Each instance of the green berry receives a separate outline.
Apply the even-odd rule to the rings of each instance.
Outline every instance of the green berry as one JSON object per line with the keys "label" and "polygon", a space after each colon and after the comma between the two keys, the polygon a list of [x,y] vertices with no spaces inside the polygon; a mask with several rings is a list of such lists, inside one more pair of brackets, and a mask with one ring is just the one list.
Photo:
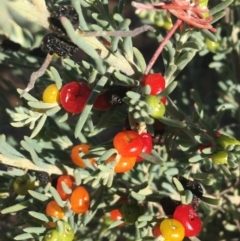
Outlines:
{"label": "green berry", "polygon": [[216,142],[218,145],[225,149],[226,148],[231,145],[240,145],[240,141],[237,140],[232,137],[222,134],[218,137],[217,136]]}
{"label": "green berry", "polygon": [[43,238],[42,241],[60,241],[59,237],[60,238],[58,231],[56,229],[52,229],[48,231]]}
{"label": "green berry", "polygon": [[228,163],[228,153],[224,151],[219,151],[219,152],[212,154],[211,159],[212,157],[212,162],[217,165],[229,164]]}
{"label": "green berry", "polygon": [[157,96],[151,95],[147,95],[145,98],[146,103],[148,104],[149,114],[151,116],[154,118],[158,118],[162,117],[165,113],[166,109],[165,106]]}

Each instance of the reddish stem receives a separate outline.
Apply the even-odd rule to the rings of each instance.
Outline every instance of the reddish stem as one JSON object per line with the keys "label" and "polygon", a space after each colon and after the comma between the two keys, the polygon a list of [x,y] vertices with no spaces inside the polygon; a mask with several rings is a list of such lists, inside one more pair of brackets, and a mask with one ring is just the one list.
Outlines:
{"label": "reddish stem", "polygon": [[149,62],[149,63],[146,69],[144,74],[147,75],[151,69],[158,58],[167,42],[168,42],[175,32],[178,27],[182,24],[182,20],[180,20],[178,19],[174,24],[173,26],[164,39],[160,44],[158,48],[154,54]]}

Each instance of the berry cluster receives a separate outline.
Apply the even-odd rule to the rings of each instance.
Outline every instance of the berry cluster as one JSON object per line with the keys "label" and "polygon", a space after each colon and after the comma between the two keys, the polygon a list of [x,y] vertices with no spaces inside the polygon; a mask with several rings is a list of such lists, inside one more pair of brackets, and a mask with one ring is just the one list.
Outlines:
{"label": "berry cluster", "polygon": [[134,167],[135,163],[143,160],[143,158],[139,155],[144,152],[145,153],[150,154],[152,150],[152,137],[151,135],[147,133],[143,133],[139,134],[134,131],[129,130],[120,132],[116,135],[113,140],[113,145],[114,147],[117,151],[117,155],[115,155],[111,157],[107,160],[107,163],[115,160],[117,162],[113,170],[117,173],[122,173],[130,170]]}
{"label": "berry cluster", "polygon": [[[56,188],[59,195],[63,201],[68,201],[70,202],[71,210],[75,213],[84,213],[88,210],[90,201],[90,197],[88,191],[82,186],[77,186],[75,187],[74,183],[74,179],[72,176],[68,175],[61,175],[57,180],[57,184]],[[55,217],[60,219],[64,217],[64,212],[60,206],[55,202],[57,201],[51,201],[47,204],[46,209],[46,214],[49,216]]]}
{"label": "berry cluster", "polygon": [[158,118],[162,117],[165,113],[165,111],[166,97],[159,98],[157,95],[159,95],[165,88],[165,81],[164,77],[160,74],[156,73],[152,74],[149,74],[144,76],[142,80],[142,85],[145,86],[150,86],[151,90],[150,89],[150,94],[145,96],[145,100],[148,105],[150,109],[150,115],[154,118]]}
{"label": "berry cluster", "polygon": [[153,235],[156,237],[162,236],[166,240],[182,241],[186,237],[190,237],[198,235],[201,231],[202,227],[202,222],[196,211],[199,204],[199,198],[201,198],[203,194],[202,188],[199,182],[189,180],[180,175],[177,175],[173,177],[178,179],[184,188],[185,190],[189,190],[192,192],[193,196],[192,202],[189,204],[181,204],[181,202],[173,200],[168,197],[161,198],[160,202],[166,215],[170,216],[170,218],[167,218],[156,224],[153,230]]}
{"label": "berry cluster", "polygon": [[[152,136],[147,133],[138,134],[137,132],[133,131],[122,131],[115,136],[113,140],[113,145],[117,151],[117,154],[114,154],[106,160],[106,164],[111,162],[116,161],[116,164],[114,168],[114,172],[119,173],[130,171],[134,167],[136,162],[139,162],[145,160],[139,154],[144,153],[150,154],[152,150]],[[94,165],[97,161],[93,158],[85,159],[81,156],[84,155],[89,154],[90,145],[86,144],[80,144],[73,147],[71,151],[71,158],[73,163],[80,167],[85,168],[89,165]]]}
{"label": "berry cluster", "polygon": [[207,154],[210,159],[212,160],[213,164],[218,165],[228,164],[228,158],[231,151],[235,151],[235,148],[239,148],[237,147],[240,146],[240,141],[234,138],[223,134],[218,132],[215,132],[215,137],[214,142],[216,143],[211,142],[207,144],[202,144],[199,146],[199,150],[204,154],[207,149],[210,148],[210,154]]}
{"label": "berry cluster", "polygon": [[[62,106],[62,108],[66,110],[67,112],[75,114],[79,114],[82,112],[91,93],[91,89],[89,88],[85,82],[80,82],[75,81],[68,83],[62,87],[60,91],[59,90],[55,84],[50,85],[44,90],[42,99],[45,103],[49,103],[60,102]],[[94,110],[107,110],[111,105],[108,100],[106,96],[107,95],[99,95],[93,105]]]}
{"label": "berry cluster", "polygon": [[[90,202],[90,196],[88,192],[85,187],[81,186],[75,186],[74,179],[71,175],[61,175],[57,180],[56,189],[59,195],[63,201],[67,201],[69,205],[65,205],[64,210],[54,199],[47,203],[46,210],[46,215],[52,217],[56,220],[65,219],[65,212],[70,211],[70,210],[74,213],[78,214],[82,214],[86,212],[89,208]],[[63,229],[66,230],[63,234],[59,234],[57,227],[57,222],[48,222],[46,225],[54,228],[50,230],[45,234],[44,240],[48,241],[55,240],[65,240],[72,241],[74,237],[74,233],[72,229],[68,223],[64,222],[64,224],[69,228]],[[58,239],[52,239],[50,238],[57,235]],[[67,239],[61,239],[62,237]]]}

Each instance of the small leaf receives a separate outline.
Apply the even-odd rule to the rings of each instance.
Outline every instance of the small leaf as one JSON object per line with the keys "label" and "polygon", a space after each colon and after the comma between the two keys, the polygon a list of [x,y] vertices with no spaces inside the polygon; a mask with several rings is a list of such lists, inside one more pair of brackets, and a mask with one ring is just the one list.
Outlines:
{"label": "small leaf", "polygon": [[130,78],[125,75],[121,74],[119,71],[116,71],[115,70],[114,75],[117,79],[119,81],[119,85],[123,84],[122,85],[132,86],[136,86],[138,85],[138,81],[133,79],[134,78]]}
{"label": "small leaf", "polygon": [[217,206],[221,205],[222,202],[221,199],[209,197],[203,196],[201,197],[201,201],[202,201],[211,205],[213,205]]}
{"label": "small leaf", "polygon": [[50,70],[56,83],[58,90],[60,90],[62,86],[62,80],[57,70],[52,66],[51,65]]}
{"label": "small leaf", "polygon": [[181,51],[183,49],[188,49],[188,48],[197,50],[197,51],[201,49],[198,43],[197,43],[193,41],[187,41],[189,42],[185,42],[181,47]]}
{"label": "small leaf", "polygon": [[226,15],[226,12],[224,11],[220,12],[219,12],[214,15],[213,16],[213,20],[209,23],[213,24],[222,18]]}
{"label": "small leaf", "polygon": [[100,58],[97,52],[85,39],[78,36],[75,31],[71,23],[66,17],[62,17],[62,18],[61,22],[67,33],[72,42],[85,52],[88,55],[94,59]]}
{"label": "small leaf", "polygon": [[37,125],[31,135],[30,138],[34,138],[41,130],[44,125],[47,118],[47,115],[44,114],[44,116],[43,114],[39,121]]}
{"label": "small leaf", "polygon": [[66,113],[59,119],[58,120],[59,123],[64,122],[68,119],[68,113]]}
{"label": "small leaf", "polygon": [[47,103],[40,101],[28,101],[28,105],[31,107],[38,109],[49,109],[55,107],[59,105],[57,102],[53,103]]}
{"label": "small leaf", "polygon": [[[28,101],[34,101],[38,102],[38,100],[28,93],[25,93],[23,96],[23,98],[27,100]],[[18,88],[17,91],[20,95],[21,94],[23,90]]]}
{"label": "small leaf", "polygon": [[176,71],[177,71],[177,66],[178,65],[170,64],[167,68],[165,72],[164,78],[165,77],[166,84],[171,83],[171,79]]}
{"label": "small leaf", "polygon": [[204,108],[201,107],[203,106],[202,101],[197,91],[193,89],[192,88],[190,92],[192,97],[197,105],[198,109],[197,107],[197,110],[200,111]]}
{"label": "small leaf", "polygon": [[167,111],[168,113],[172,118],[180,120],[185,119],[185,115],[183,111],[178,107],[177,106],[168,96],[167,98],[167,103],[168,103],[167,107]]}
{"label": "small leaf", "polygon": [[25,228],[22,230],[28,233],[33,233],[40,234],[44,232],[45,232],[46,228],[44,227],[29,227]]}
{"label": "small leaf", "polygon": [[[94,91],[92,91],[90,96],[89,97],[87,101],[87,105],[86,105],[77,122],[74,133],[75,137],[79,137],[78,136],[85,124],[88,118],[90,118],[91,115],[90,114],[92,107],[92,105],[97,97],[99,95]],[[102,76],[95,87],[96,88],[98,88],[100,85],[103,89],[104,86],[107,82],[109,78],[109,77],[114,71],[113,67],[109,67],[108,71],[107,72],[104,76]],[[90,102],[91,104],[89,104]]]}
{"label": "small leaf", "polygon": [[190,204],[191,203],[193,199],[193,195],[191,191],[189,190],[185,190],[185,198],[186,204]]}
{"label": "small leaf", "polygon": [[146,221],[142,221],[144,222],[137,223],[136,227],[140,229],[141,228],[145,227],[147,224],[147,222]]}
{"label": "small leaf", "polygon": [[59,194],[55,188],[51,186],[50,185],[50,189],[49,189],[54,199],[60,207],[64,207],[64,203],[61,198]]}
{"label": "small leaf", "polygon": [[172,42],[171,41],[167,41],[167,42],[164,48],[164,52],[165,56],[167,52],[168,56],[168,63],[172,63],[174,62],[174,58],[175,56],[176,50],[173,46]]}
{"label": "small leaf", "polygon": [[82,181],[81,176],[81,172],[80,174],[79,169],[75,169],[73,173],[76,186],[79,186],[80,185]]}
{"label": "small leaf", "polygon": [[164,124],[175,127],[179,128],[183,128],[187,126],[188,125],[184,122],[179,121],[165,117],[162,117],[157,119]]}
{"label": "small leaf", "polygon": [[197,51],[190,51],[183,53],[180,57],[176,62],[175,65],[176,63],[178,70],[180,70],[184,69],[184,68],[192,59],[195,56],[196,52]]}
{"label": "small leaf", "polygon": [[35,237],[31,234],[29,233],[26,233],[18,235],[15,237],[14,236],[14,240],[22,240],[26,241],[26,240],[34,238]]}
{"label": "small leaf", "polygon": [[35,218],[44,222],[48,222],[49,220],[47,216],[45,214],[37,212],[31,211],[30,210],[29,215],[30,215]]}
{"label": "small leaf", "polygon": [[216,36],[212,34],[209,30],[205,29],[201,29],[202,34],[206,37],[205,38],[209,39],[214,42],[218,41],[217,40]]}
{"label": "small leaf", "polygon": [[194,156],[188,159],[190,160],[187,160],[191,163],[193,163],[201,161],[201,160],[205,158],[201,155],[196,155]]}
{"label": "small leaf", "polygon": [[145,200],[145,196],[144,196],[133,191],[132,190],[130,194],[135,200],[140,201],[141,201]]}
{"label": "small leaf", "polygon": [[173,167],[171,168],[170,168],[163,172],[164,175],[167,176],[173,176],[179,174],[179,170],[177,168]]}
{"label": "small leaf", "polygon": [[179,180],[175,177],[172,178],[173,183],[175,186],[178,192],[183,192],[184,190],[184,188]]}
{"label": "small leaf", "polygon": [[133,52],[136,59],[136,61],[138,64],[142,72],[144,72],[146,68],[146,63],[144,58],[142,54],[137,48],[133,47]]}
{"label": "small leaf", "polygon": [[232,174],[231,173],[226,165],[219,165],[219,166],[226,177],[230,179],[233,178]]}
{"label": "small leaf", "polygon": [[31,190],[30,190],[28,191],[31,196],[40,201],[44,202],[48,200],[50,198],[45,195],[41,193]]}
{"label": "small leaf", "polygon": [[153,215],[149,215],[145,214],[145,215],[140,216],[138,219],[139,222],[144,222],[142,221],[148,222],[152,220],[153,219]]}
{"label": "small leaf", "polygon": [[0,153],[4,156],[10,159],[16,160],[21,158],[25,158],[24,157],[21,153],[16,150],[5,141],[3,137],[1,140],[0,138]]}
{"label": "small leaf", "polygon": [[131,91],[127,91],[126,96],[129,97],[129,98],[137,101],[140,100],[141,96],[141,95],[135,92]]}
{"label": "small leaf", "polygon": [[167,96],[176,88],[178,83],[176,82],[178,81],[174,81],[170,83],[161,93],[157,95],[160,99],[161,98],[165,96]]}
{"label": "small leaf", "polygon": [[111,224],[109,224],[111,225],[107,228],[110,229],[117,227],[125,222],[121,221],[123,220],[118,220],[116,221]]}
{"label": "small leaf", "polygon": [[213,8],[211,10],[210,8],[209,15],[213,15],[221,11],[226,9],[228,6],[232,4],[234,0],[225,0],[227,1],[223,1]]}
{"label": "small leaf", "polygon": [[28,208],[29,204],[29,202],[27,201],[25,202],[19,203],[12,206],[6,208],[2,210],[1,211],[2,214],[13,213],[23,210],[27,208]]}
{"label": "small leaf", "polygon": [[60,106],[56,106],[46,111],[45,113],[47,116],[51,116],[54,115],[62,109]]}

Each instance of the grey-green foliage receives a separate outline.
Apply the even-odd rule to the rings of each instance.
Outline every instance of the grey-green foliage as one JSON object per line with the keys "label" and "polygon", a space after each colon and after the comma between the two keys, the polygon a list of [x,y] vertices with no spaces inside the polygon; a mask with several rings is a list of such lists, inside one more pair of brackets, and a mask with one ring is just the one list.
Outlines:
{"label": "grey-green foliage", "polygon": [[[49,200],[54,200],[64,209],[65,217],[75,231],[76,240],[100,240],[107,237],[111,240],[125,239],[140,240],[153,240],[151,229],[158,220],[159,208],[159,198],[171,195],[177,198],[180,191],[182,203],[189,204],[193,195],[190,191],[183,191],[183,187],[177,183],[177,190],[173,187],[172,177],[177,174],[184,174],[202,182],[205,189],[205,194],[221,193],[219,198],[203,196],[200,208],[201,216],[206,224],[210,222],[207,218],[214,218],[224,213],[216,213],[221,200],[230,206],[229,217],[222,218],[227,224],[227,229],[237,230],[237,226],[232,223],[232,217],[236,218],[237,207],[221,194],[222,189],[229,190],[230,198],[238,198],[238,193],[229,189],[229,185],[234,185],[234,181],[239,175],[237,168],[239,161],[239,145],[225,150],[229,152],[229,166],[214,166],[208,155],[221,148],[215,143],[215,131],[218,127],[224,112],[224,108],[218,108],[215,113],[208,114],[205,101],[201,99],[196,89],[191,91],[191,106],[195,108],[185,114],[171,97],[178,88],[176,80],[181,79],[180,74],[194,58],[200,50],[202,55],[209,53],[204,46],[204,37],[201,32],[185,28],[166,44],[162,55],[165,68],[164,74],[168,86],[158,97],[168,95],[167,115],[159,120],[165,126],[164,145],[155,143],[152,153],[143,157],[147,160],[139,164],[128,173],[116,175],[113,170],[115,161],[106,165],[105,161],[117,151],[111,146],[114,133],[108,134],[106,143],[96,137],[102,131],[118,124],[122,126],[128,112],[132,121],[144,121],[152,134],[154,120],[148,116],[140,85],[140,81],[146,66],[145,59],[140,50],[132,47],[132,39],[118,36],[105,38],[112,45],[107,48],[96,38],[87,38],[76,34],[68,21],[65,26],[71,40],[83,49],[88,57],[77,64],[73,59],[67,58],[60,64],[55,59],[44,76],[36,84],[37,89],[43,91],[46,84],[55,83],[59,88],[74,79],[88,84],[93,91],[81,116],[74,116],[65,112],[58,103],[50,104],[43,103],[39,93],[24,95],[27,105],[6,110],[12,119],[14,128],[29,125],[33,132],[14,147],[10,146],[5,137],[1,137],[0,154],[12,160],[28,157],[37,166],[47,169],[52,165],[57,166],[65,173],[67,166],[71,168],[77,185],[85,185],[91,194],[90,210],[82,215],[77,215],[72,212],[69,201],[62,201],[55,188],[49,183],[44,187],[40,185],[29,192],[26,197],[14,194],[10,180],[23,173],[14,168],[0,172],[2,182],[0,203],[2,214],[17,212],[23,223],[27,222],[31,227],[24,228],[19,224],[22,233],[15,237],[16,240],[41,239],[46,232],[45,223],[56,219],[45,215],[44,207]],[[36,24],[30,24],[17,17],[16,13],[9,10],[14,2],[5,0],[2,5],[1,18],[12,16],[15,21],[0,21],[0,27],[4,33],[8,33],[10,40],[18,40],[25,49],[15,53],[0,52],[1,62],[20,69],[24,67],[33,71],[32,65],[42,62],[36,57],[29,57],[27,50],[39,45],[44,31]],[[80,17],[80,27],[81,31],[128,30],[130,22],[122,13],[125,1],[119,1],[111,13],[108,7],[108,0],[94,1],[72,1]],[[129,200],[139,203],[146,202],[146,211],[133,226],[126,226],[122,229],[116,228],[122,221],[109,224],[109,211],[116,208],[118,197],[128,196]],[[128,105],[118,108],[113,107],[105,113],[95,112],[92,105],[99,94],[104,92],[106,85],[115,85],[131,87],[124,100]],[[72,163],[70,156],[71,147],[80,142],[88,143],[97,145],[90,149],[90,153],[81,158],[95,157],[97,164],[86,169],[79,168]],[[224,61],[227,54],[237,47],[238,42],[227,48],[220,48],[219,53],[215,54],[211,66],[221,73],[228,67]],[[238,92],[238,86],[231,92],[232,79],[220,83],[223,93],[234,99]],[[209,140],[214,145],[200,153],[198,149],[200,144],[209,144]],[[157,30],[157,34],[151,33],[160,42],[165,34]],[[222,4],[211,11],[222,16]],[[54,9],[53,5],[61,1],[49,1],[49,9]],[[223,45],[229,43],[230,37],[222,38]],[[63,184],[62,188],[71,195],[71,190]],[[48,22],[43,17],[42,28]],[[228,5],[233,1],[225,1],[223,5]],[[215,190],[205,187],[212,184]],[[88,23],[90,16],[95,22]],[[18,33],[16,25],[22,26]],[[161,13],[157,16],[161,21]],[[218,101],[223,104],[223,98]],[[237,111],[238,104],[233,109]],[[42,15],[48,15],[48,11]],[[211,38],[208,32],[204,32]],[[202,235],[206,235],[205,229]],[[228,105],[223,106],[228,109]]]}

